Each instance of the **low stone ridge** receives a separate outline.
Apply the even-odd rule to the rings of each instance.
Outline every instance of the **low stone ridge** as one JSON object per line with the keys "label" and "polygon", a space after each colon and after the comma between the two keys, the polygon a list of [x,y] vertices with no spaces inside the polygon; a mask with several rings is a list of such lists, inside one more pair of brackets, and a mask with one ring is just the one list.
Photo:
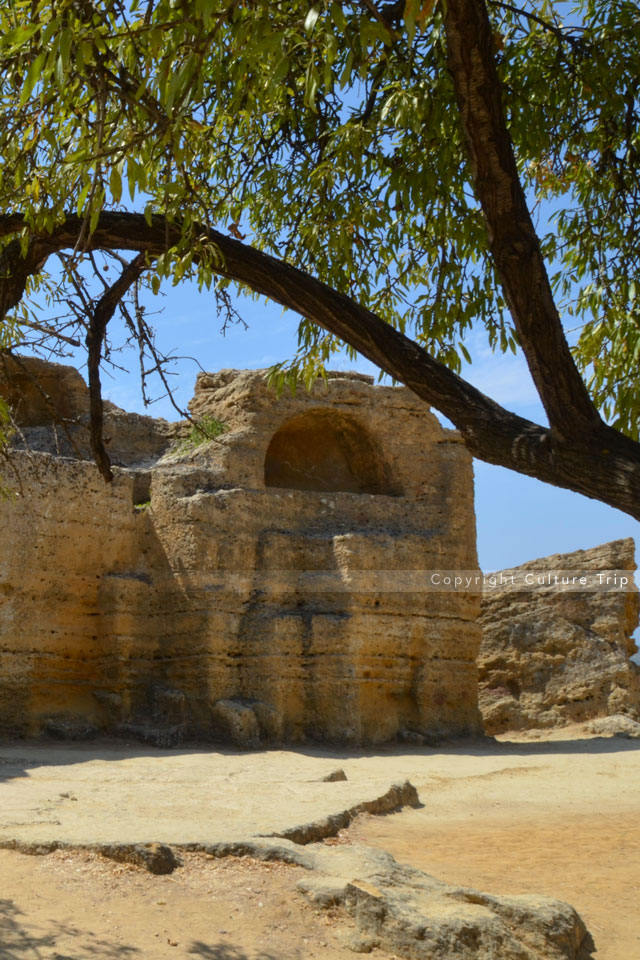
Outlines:
{"label": "low stone ridge", "polygon": [[[629,659],[636,651],[632,635],[638,623],[639,596],[633,582],[635,544],[628,538],[573,553],[555,555],[495,574],[499,585],[485,590],[480,621],[484,633],[479,656],[479,701],[487,733],[498,734],[508,731],[553,727],[617,715],[640,721],[640,667]],[[563,571],[593,577],[600,572],[629,571],[630,588],[582,592],[553,585],[521,590],[526,574],[543,574],[547,571]],[[604,726],[592,732],[606,732]]]}
{"label": "low stone ridge", "polygon": [[340,904],[355,918],[357,931],[345,944],[355,952],[368,953],[377,947],[411,960],[550,960],[590,960],[593,942],[577,912],[568,904],[551,898],[534,896],[501,896],[481,893],[470,888],[449,885],[411,867],[400,865],[389,853],[360,845],[333,847],[317,844],[301,848],[282,840],[274,848],[265,841],[226,845],[213,845],[203,848],[212,856],[251,856],[261,859],[280,859],[306,867],[310,874],[298,883],[298,889],[320,908]]}
{"label": "low stone ridge", "polygon": [[132,864],[156,874],[170,873],[180,866],[179,851],[199,851],[217,858],[246,856],[265,861],[280,861],[304,867],[309,873],[296,886],[318,908],[342,905],[356,920],[356,932],[345,939],[345,945],[357,953],[369,953],[378,947],[408,960],[558,960],[593,960],[593,941],[578,913],[567,903],[543,896],[504,896],[482,893],[471,888],[449,885],[417,869],[399,864],[389,853],[360,845],[329,847],[319,843],[303,847],[287,839],[252,838],[244,840],[183,844],[171,848],[164,844],[69,844],[55,841],[47,844],[4,842],[0,845],[31,854],[45,855],[57,849],[93,849],[107,857]]}
{"label": "low stone ridge", "polygon": [[[402,783],[392,784],[386,792],[370,800],[364,800],[344,810],[303,825],[297,825],[272,835],[304,845],[337,836],[340,830],[345,829],[360,814],[365,813],[379,815],[398,810],[405,806],[420,807],[421,803],[416,788],[407,780]],[[347,779],[342,771],[337,771],[343,773],[342,777],[323,778],[323,782],[336,782]]]}
{"label": "low stone ridge", "polygon": [[[480,640],[477,597],[427,592],[420,587],[428,570],[477,569],[471,459],[457,432],[443,429],[422,403],[404,388],[374,386],[369,378],[337,373],[312,388],[277,398],[260,371],[227,371],[199,376],[190,410],[200,423],[221,427],[210,442],[189,428],[115,412],[106,429],[118,469],[113,483],[106,486],[93,464],[80,461],[31,381],[46,379],[45,391],[72,430],[86,429],[86,387],[74,369],[25,359],[0,384],[33,451],[12,450],[16,499],[0,504],[0,734],[82,739],[104,732],[166,747],[193,738],[253,749],[269,744],[318,740],[353,744],[474,735],[481,731],[475,661]],[[183,437],[177,446],[167,448],[171,436]]]}

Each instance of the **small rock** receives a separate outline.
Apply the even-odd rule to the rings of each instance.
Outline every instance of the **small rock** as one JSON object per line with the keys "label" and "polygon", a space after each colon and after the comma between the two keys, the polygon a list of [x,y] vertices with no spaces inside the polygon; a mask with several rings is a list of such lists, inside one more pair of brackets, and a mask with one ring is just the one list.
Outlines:
{"label": "small rock", "polygon": [[347,777],[343,769],[339,768],[320,778],[320,782],[328,782],[347,781]]}
{"label": "small rock", "polygon": [[171,848],[164,844],[155,842],[148,844],[122,844],[106,845],[99,850],[104,856],[119,862],[126,862],[142,868],[153,874],[159,875],[172,873],[180,864]]}

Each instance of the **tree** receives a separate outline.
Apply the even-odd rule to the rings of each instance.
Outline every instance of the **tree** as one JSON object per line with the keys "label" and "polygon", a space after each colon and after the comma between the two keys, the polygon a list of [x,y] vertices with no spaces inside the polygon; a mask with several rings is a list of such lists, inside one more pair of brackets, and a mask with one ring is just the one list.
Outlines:
{"label": "tree", "polygon": [[[0,198],[0,305],[5,326],[47,337],[83,335],[87,343],[94,453],[105,478],[111,471],[101,439],[100,367],[109,319],[122,308],[144,351],[154,347],[144,317],[126,304],[140,284],[194,276],[230,310],[230,284],[269,298],[301,314],[300,350],[288,368],[277,368],[274,379],[316,376],[343,341],[453,420],[475,456],[606,502],[640,519],[640,446],[638,442],[640,319],[635,283],[640,255],[639,13],[635,4],[619,0],[580,0],[574,10],[555,0],[447,0],[268,2],[260,0],[9,0],[0,11],[0,60],[3,78]],[[529,422],[495,403],[458,376],[465,336],[474,324],[485,328],[492,347],[523,352],[548,417],[549,427]],[[54,304],[69,303],[72,314],[44,324],[27,300],[39,290]],[[119,275],[113,283],[104,278],[98,256],[109,256]],[[61,257],[62,280],[54,281],[44,270],[51,257]],[[571,344],[559,310],[580,330]],[[100,288],[88,286],[87,265]]]}

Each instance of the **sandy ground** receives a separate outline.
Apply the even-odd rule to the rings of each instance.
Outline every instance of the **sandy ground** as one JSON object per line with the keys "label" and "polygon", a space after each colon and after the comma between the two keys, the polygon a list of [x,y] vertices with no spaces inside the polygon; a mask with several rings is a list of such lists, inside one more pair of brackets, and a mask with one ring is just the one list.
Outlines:
{"label": "sandy ground", "polygon": [[[295,890],[295,883],[305,871],[298,867],[245,859],[216,860],[196,853],[183,856],[184,865],[171,876],[153,876],[128,864],[117,864],[94,853],[58,851],[45,857],[34,857],[0,849],[0,957],[4,960],[136,960],[182,960],[187,957],[211,960],[353,960],[354,955],[340,940],[354,930],[351,920],[340,910],[315,910]],[[377,959],[390,960],[392,955],[376,950]]]}
{"label": "sandy ground", "polygon": [[[354,754],[327,750],[277,751],[242,755],[198,749],[171,752],[109,746],[14,745],[0,750],[0,840],[64,837],[73,844],[95,839],[163,840],[176,843],[262,833],[325,816],[380,793],[391,783],[408,778],[417,787],[423,806],[380,817],[362,816],[328,844],[362,842],[387,849],[401,862],[410,863],[442,879],[500,893],[543,893],[571,902],[583,916],[596,942],[595,960],[636,960],[640,955],[640,924],[637,907],[640,890],[640,740],[588,738],[576,728],[543,741],[462,744],[440,749],[392,749]],[[206,958],[210,960],[292,960],[320,957],[336,960],[353,957],[340,940],[349,933],[350,921],[341,911],[315,911],[294,889],[302,868],[185,854],[185,865],[170,876],[156,877],[131,866],[109,862],[96,853],[60,850],[42,858],[0,849],[0,955],[3,960],[70,960],[136,957]],[[339,766],[346,772],[347,782],[325,783],[319,779]]]}
{"label": "sandy ground", "polygon": [[350,840],[386,849],[400,862],[409,863],[449,883],[468,885],[487,892],[516,894],[541,893],[570,902],[582,916],[596,944],[595,960],[636,960],[640,954],[640,742],[617,739],[566,740],[567,733],[580,736],[580,729],[557,734],[553,742],[510,742],[502,737],[505,762],[500,769],[481,772],[469,757],[466,772],[452,756],[429,761],[429,778],[413,780],[425,807],[379,818],[359,817],[346,834]]}

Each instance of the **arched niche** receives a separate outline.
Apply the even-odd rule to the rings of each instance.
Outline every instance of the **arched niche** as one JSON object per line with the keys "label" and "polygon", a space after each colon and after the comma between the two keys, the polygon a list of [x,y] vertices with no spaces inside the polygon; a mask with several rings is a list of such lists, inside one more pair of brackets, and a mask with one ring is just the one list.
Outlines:
{"label": "arched niche", "polygon": [[265,458],[265,486],[323,492],[344,492],[383,495],[397,495],[398,491],[392,488],[384,461],[377,445],[364,428],[353,417],[327,409],[313,409],[294,417],[278,429],[271,439]]}

